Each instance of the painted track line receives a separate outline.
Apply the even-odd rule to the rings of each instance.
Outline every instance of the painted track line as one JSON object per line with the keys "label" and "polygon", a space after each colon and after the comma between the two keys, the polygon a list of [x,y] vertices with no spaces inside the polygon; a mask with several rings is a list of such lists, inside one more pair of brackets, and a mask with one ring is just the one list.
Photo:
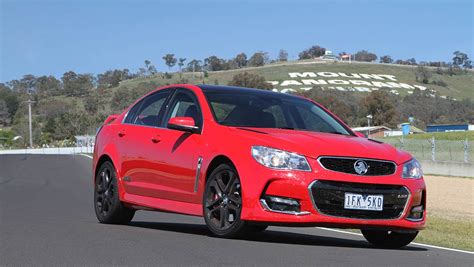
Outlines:
{"label": "painted track line", "polygon": [[[456,252],[469,254],[474,255],[474,252],[456,249],[438,246],[425,244],[421,243],[412,242],[411,245],[416,245],[416,246],[432,248],[443,250],[451,251]],[[335,232],[339,233],[348,234],[359,236],[363,236],[362,234],[358,233],[350,232],[342,230],[329,228],[323,227],[316,227],[319,229]]]}
{"label": "painted track line", "polygon": [[[450,251],[469,254],[474,255],[474,252],[456,249],[443,247],[432,245],[425,244],[413,242],[410,244],[423,247],[433,248],[437,249]],[[335,232],[339,233],[348,234],[359,236],[363,236],[362,234],[358,233],[350,232],[342,230],[329,228],[323,227],[316,227],[319,229]],[[93,157],[89,155],[85,154],[76,154],[79,155],[84,156],[89,158],[92,159]]]}

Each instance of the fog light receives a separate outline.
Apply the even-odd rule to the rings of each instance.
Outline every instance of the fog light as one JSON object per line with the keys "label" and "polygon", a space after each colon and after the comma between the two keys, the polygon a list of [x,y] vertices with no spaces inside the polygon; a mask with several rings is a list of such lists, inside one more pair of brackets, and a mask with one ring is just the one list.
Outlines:
{"label": "fog light", "polygon": [[409,215],[407,219],[413,221],[418,221],[423,219],[423,211],[424,213],[423,205],[418,205],[420,206],[416,206],[412,207],[412,208]]}
{"label": "fog light", "polygon": [[290,198],[271,196],[266,195],[262,200],[263,200],[270,210],[274,211],[295,212],[299,212],[300,210],[300,204],[298,200]]}

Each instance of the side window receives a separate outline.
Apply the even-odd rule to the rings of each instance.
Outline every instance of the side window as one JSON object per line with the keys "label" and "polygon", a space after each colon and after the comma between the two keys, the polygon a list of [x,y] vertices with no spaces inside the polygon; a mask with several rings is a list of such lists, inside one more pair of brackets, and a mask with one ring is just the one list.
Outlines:
{"label": "side window", "polygon": [[170,118],[179,117],[191,117],[195,120],[195,125],[201,128],[202,126],[202,115],[197,99],[193,93],[185,90],[180,90],[174,96],[171,104],[166,118],[166,123]]}
{"label": "side window", "polygon": [[[127,116],[125,122],[133,124],[151,126],[159,126],[160,113],[163,107],[163,105],[166,101],[171,92],[169,89],[165,91],[160,91],[145,98],[132,108]],[[135,109],[136,105],[139,107]]]}

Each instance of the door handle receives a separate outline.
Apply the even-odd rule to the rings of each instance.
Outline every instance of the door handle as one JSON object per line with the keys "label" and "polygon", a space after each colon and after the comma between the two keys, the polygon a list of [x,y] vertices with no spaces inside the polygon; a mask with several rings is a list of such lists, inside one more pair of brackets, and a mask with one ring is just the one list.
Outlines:
{"label": "door handle", "polygon": [[157,135],[152,138],[151,139],[152,142],[155,143],[159,143],[161,140],[161,136],[159,135]]}
{"label": "door handle", "polygon": [[123,130],[122,130],[118,132],[118,136],[121,137],[125,136],[126,134],[127,133]]}

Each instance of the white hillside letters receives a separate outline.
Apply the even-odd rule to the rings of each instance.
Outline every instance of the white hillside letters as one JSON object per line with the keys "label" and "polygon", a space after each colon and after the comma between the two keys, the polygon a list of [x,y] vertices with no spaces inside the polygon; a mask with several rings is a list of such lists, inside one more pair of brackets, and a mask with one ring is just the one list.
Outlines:
{"label": "white hillside letters", "polygon": [[308,90],[314,86],[319,86],[324,90],[329,89],[347,91],[369,92],[383,88],[391,88],[390,93],[398,94],[398,89],[404,89],[412,91],[416,88],[422,90],[426,90],[426,86],[417,85],[413,85],[405,83],[399,83],[395,75],[385,74],[350,73],[324,71],[322,72],[294,72],[288,73],[290,79],[281,81],[266,81],[273,85],[276,90],[284,92],[295,91],[295,89]]}

